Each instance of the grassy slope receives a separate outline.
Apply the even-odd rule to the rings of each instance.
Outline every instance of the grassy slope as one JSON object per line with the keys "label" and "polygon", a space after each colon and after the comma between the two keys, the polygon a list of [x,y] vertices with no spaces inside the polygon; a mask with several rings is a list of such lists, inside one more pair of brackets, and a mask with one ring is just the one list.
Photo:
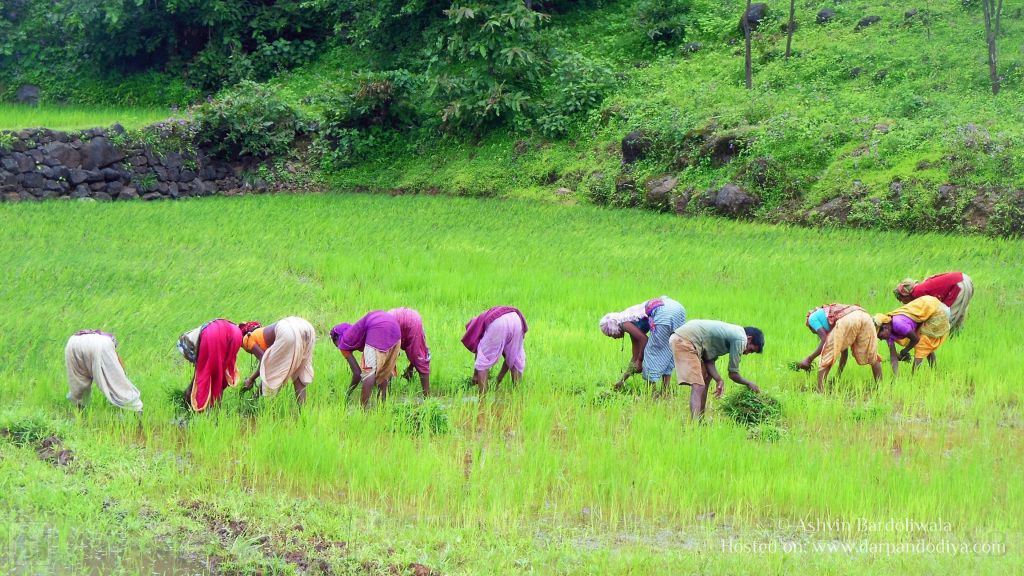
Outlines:
{"label": "grassy slope", "polygon": [[[1024,99],[1017,47],[1024,36],[1019,13],[1007,9],[1002,47],[1003,92],[994,99],[989,92],[980,9],[964,11],[956,1],[922,4],[932,15],[927,26],[918,18],[905,22],[903,4],[881,4],[856,0],[835,5],[836,19],[825,27],[814,22],[816,11],[827,4],[798,2],[793,59],[783,60],[785,37],[779,26],[788,2],[768,1],[774,20],[765,23],[755,37],[755,88],[749,92],[742,87],[742,42],[731,46],[721,39],[703,38],[704,50],[684,58],[679,51],[656,52],[647,47],[633,21],[633,2],[613,2],[605,8],[554,18],[549,34],[562,46],[597,57],[614,67],[621,80],[600,109],[581,121],[578,131],[565,140],[547,141],[538,136],[492,133],[476,144],[425,136],[380,152],[371,159],[335,175],[338,186],[423,190],[433,188],[456,194],[552,198],[555,190],[567,186],[581,197],[611,195],[619,168],[618,143],[629,130],[643,129],[657,138],[660,151],[632,171],[638,182],[669,172],[681,178],[680,190],[693,186],[698,192],[736,179],[765,200],[762,217],[779,218],[776,209],[810,208],[839,195],[879,199],[883,208],[881,223],[888,227],[928,227],[962,209],[968,194],[952,212],[940,212],[933,206],[937,187],[950,182],[969,190],[1024,187],[1023,135]],[[753,142],[742,156],[721,168],[695,157],[689,167],[672,166],[678,148],[686,151],[685,134],[710,127],[741,132]],[[276,81],[286,94],[298,103],[315,77],[344,84],[345,72],[365,65],[364,60],[345,48],[326,57],[319,65]],[[771,182],[761,188],[740,172],[744,164],[757,157],[768,158]],[[854,224],[879,224],[873,205],[863,201],[852,217]],[[855,22],[866,15],[881,15],[882,22],[857,33]],[[890,184],[902,180],[902,199],[891,197]],[[529,143],[528,152],[515,151],[519,139]]]}
{"label": "grassy slope", "polygon": [[[0,320],[0,388],[5,422],[36,415],[61,430],[78,461],[68,470],[51,468],[29,451],[0,441],[0,485],[5,493],[6,534],[32,538],[45,527],[93,538],[126,530],[141,548],[179,546],[223,559],[228,567],[292,570],[296,558],[324,559],[340,573],[375,573],[416,561],[455,574],[502,573],[791,573],[794,565],[821,574],[936,573],[953,568],[978,573],[1015,573],[1021,565],[1021,390],[1013,378],[1024,366],[1003,344],[1014,339],[1006,320],[1024,314],[1024,297],[1014,267],[1020,242],[918,236],[913,260],[878,258],[907,239],[895,234],[854,231],[816,231],[636,213],[527,203],[348,195],[190,200],[171,204],[0,205],[0,266],[11,272],[0,290],[7,311]],[[184,384],[190,372],[174,351],[176,335],[211,317],[275,319],[295,313],[311,320],[322,336],[334,322],[400,304],[421,309],[433,355],[434,382],[454,424],[451,435],[416,439],[391,431],[388,411],[363,412],[343,406],[344,364],[325,337],[317,345],[309,408],[296,418],[287,388],[255,421],[239,417],[234,391],[220,413],[195,418],[184,428],[176,427],[166,389]],[[690,315],[760,325],[767,334],[767,354],[745,357],[743,371],[786,405],[788,435],[775,445],[756,442],[718,415],[708,427],[681,429],[685,394],[658,403],[639,394],[603,401],[596,390],[618,376],[627,354],[595,329],[600,314],[666,292],[684,302]],[[961,267],[975,276],[978,293],[965,334],[940,350],[940,370],[873,385],[867,369],[852,366],[833,395],[809,393],[813,381],[784,367],[815,344],[802,324],[805,310],[826,301],[858,301],[873,311],[894,306],[889,287],[899,278]],[[79,417],[65,403],[62,348],[70,331],[98,326],[117,333],[128,372],[143,391],[146,410],[141,431],[98,396]],[[486,306],[505,302],[521,306],[530,322],[527,378],[520,390],[503,390],[479,406],[463,388],[472,360],[458,342],[464,320]],[[996,558],[931,555],[722,553],[721,542],[842,541],[988,540],[995,531],[1006,535],[1009,554]],[[953,534],[811,534],[796,527],[801,520],[863,518],[950,521]],[[73,563],[84,552],[71,544],[59,561]],[[317,550],[317,538],[348,545]]]}

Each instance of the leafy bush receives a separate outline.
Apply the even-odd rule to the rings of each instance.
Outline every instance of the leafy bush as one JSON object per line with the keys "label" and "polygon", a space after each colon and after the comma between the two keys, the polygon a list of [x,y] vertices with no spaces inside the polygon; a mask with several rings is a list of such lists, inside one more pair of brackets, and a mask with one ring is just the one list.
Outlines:
{"label": "leafy bush", "polygon": [[414,127],[419,123],[420,115],[415,101],[422,84],[421,79],[405,70],[367,73],[359,75],[355,88],[349,93],[324,98],[318,104],[323,108],[322,119],[319,125],[317,146],[327,168],[342,166],[365,157],[375,148],[392,138],[394,134]]}
{"label": "leafy bush", "polygon": [[545,52],[542,48],[538,31],[549,18],[528,8],[519,0],[504,0],[492,2],[455,2],[444,12],[447,17],[438,31],[438,38],[430,52],[430,94],[440,102],[442,128],[451,131],[479,132],[485,128],[502,124],[511,124],[519,115],[524,114],[537,92],[548,65]]}
{"label": "leafy bush", "polygon": [[541,132],[550,137],[564,136],[569,130],[571,119],[598,106],[612,85],[613,74],[610,68],[593,62],[578,54],[569,53],[555,58],[542,100],[546,103],[536,121]]}
{"label": "leafy bush", "polygon": [[764,425],[776,425],[781,422],[783,414],[782,407],[779,401],[765,393],[755,393],[746,388],[736,393],[728,396],[723,403],[722,408],[725,415],[739,424],[749,428],[753,428]]}
{"label": "leafy bush", "polygon": [[638,24],[650,41],[659,44],[673,44],[678,43],[684,38],[689,21],[689,15],[691,8],[691,0],[641,0],[636,4],[637,18]]}
{"label": "leafy bush", "polygon": [[263,158],[287,153],[301,128],[300,117],[296,110],[281,100],[269,88],[246,80],[235,89],[220,98],[194,108],[193,113],[195,118],[197,143],[218,157],[229,158],[245,155]]}
{"label": "leafy bush", "polygon": [[[0,2],[0,84],[34,83],[43,87],[50,102],[69,98],[77,103],[94,103],[80,98],[97,98],[126,105],[149,105],[165,91],[159,83],[146,83],[155,89],[151,94],[131,88],[131,98],[126,99],[95,89],[97,83],[116,84],[135,73],[159,71],[168,78],[188,79],[190,86],[212,91],[244,79],[262,80],[312,58],[332,30],[332,23],[324,18],[325,10],[303,0],[276,1],[244,0],[145,2],[138,0],[20,0],[16,3]],[[159,104],[183,103],[182,83],[172,89]]]}

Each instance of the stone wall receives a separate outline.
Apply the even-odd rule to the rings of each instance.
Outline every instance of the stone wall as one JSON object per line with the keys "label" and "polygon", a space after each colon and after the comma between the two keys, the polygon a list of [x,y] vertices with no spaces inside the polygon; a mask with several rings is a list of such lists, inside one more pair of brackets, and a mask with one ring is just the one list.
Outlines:
{"label": "stone wall", "polygon": [[254,167],[251,162],[228,163],[211,159],[201,152],[156,152],[146,145],[134,144],[124,137],[124,129],[116,125],[109,129],[95,129],[78,132],[63,132],[45,129],[34,129],[0,132],[0,201],[28,201],[48,199],[143,200],[175,199],[185,197],[210,195],[218,193],[261,192],[268,190],[267,184],[258,180],[250,181],[243,176]]}

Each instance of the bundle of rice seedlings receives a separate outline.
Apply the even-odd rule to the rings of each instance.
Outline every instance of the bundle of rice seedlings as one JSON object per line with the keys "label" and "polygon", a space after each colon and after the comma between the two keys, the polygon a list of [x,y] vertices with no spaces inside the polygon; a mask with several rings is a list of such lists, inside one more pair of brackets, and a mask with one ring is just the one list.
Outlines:
{"label": "bundle of rice seedlings", "polygon": [[34,444],[52,436],[59,436],[58,432],[52,422],[40,415],[32,415],[32,416],[10,419],[0,426],[0,435],[18,446],[24,446]]}
{"label": "bundle of rice seedlings", "polygon": [[428,400],[420,404],[409,402],[396,403],[391,406],[391,423],[390,428],[392,432],[417,435],[427,432],[432,435],[438,435],[447,434],[450,430],[450,421],[446,411],[442,405],[435,400]]}
{"label": "bundle of rice seedlings", "polygon": [[754,393],[747,389],[743,389],[737,393],[731,395],[723,402],[722,411],[730,418],[741,425],[752,428],[765,424],[779,424],[782,419],[782,407],[780,401],[765,393]]}
{"label": "bundle of rice seedlings", "polygon": [[165,397],[172,407],[175,415],[188,415],[191,411],[191,407],[189,402],[185,395],[187,388],[179,388],[173,385],[165,387],[164,392]]}
{"label": "bundle of rice seedlings", "polygon": [[255,417],[260,413],[264,404],[260,400],[261,394],[261,390],[259,386],[254,386],[250,391],[240,390],[237,396],[237,401],[236,408],[239,415],[244,418]]}
{"label": "bundle of rice seedlings", "polygon": [[447,434],[450,430],[450,421],[444,406],[435,400],[428,400],[422,404],[419,408],[422,415],[422,421],[431,435],[440,435]]}

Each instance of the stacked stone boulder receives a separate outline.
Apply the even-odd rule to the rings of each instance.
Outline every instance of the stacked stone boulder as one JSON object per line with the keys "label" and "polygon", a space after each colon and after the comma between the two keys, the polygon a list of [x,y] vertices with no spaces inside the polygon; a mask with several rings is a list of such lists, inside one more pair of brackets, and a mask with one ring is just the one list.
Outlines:
{"label": "stacked stone boulder", "polygon": [[49,199],[146,200],[172,199],[221,193],[260,192],[268,190],[266,185],[243,185],[242,173],[252,167],[243,162],[231,163],[214,161],[202,153],[157,152],[144,145],[127,143],[123,128],[115,126],[109,129],[95,129],[78,132],[64,132],[45,129],[30,129],[13,132],[0,132],[0,201],[28,201]]}

